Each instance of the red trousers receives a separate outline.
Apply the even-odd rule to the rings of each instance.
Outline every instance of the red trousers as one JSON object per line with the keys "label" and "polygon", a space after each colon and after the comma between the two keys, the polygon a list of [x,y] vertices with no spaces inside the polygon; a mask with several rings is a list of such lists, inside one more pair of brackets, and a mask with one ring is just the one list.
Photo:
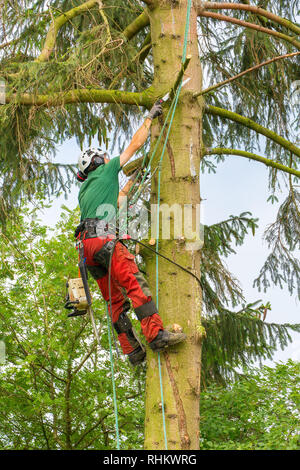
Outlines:
{"label": "red trousers", "polygon": [[[111,305],[109,305],[109,310],[113,324],[117,323],[121,314],[125,313],[129,310],[130,304],[128,298],[131,300],[133,309],[135,310],[139,320],[145,313],[148,315],[140,320],[142,331],[147,341],[150,342],[156,337],[159,331],[164,329],[163,324],[152,298],[150,290],[146,281],[140,272],[135,262],[134,257],[122,243],[118,241],[115,246],[111,263]],[[84,253],[87,267],[95,267],[98,263],[93,258],[112,237],[99,237],[97,238],[84,239]],[[138,345],[125,333],[119,333],[118,337],[123,353],[128,354],[134,350]],[[108,271],[106,274],[99,277],[93,274],[105,300],[109,303],[109,286]]]}

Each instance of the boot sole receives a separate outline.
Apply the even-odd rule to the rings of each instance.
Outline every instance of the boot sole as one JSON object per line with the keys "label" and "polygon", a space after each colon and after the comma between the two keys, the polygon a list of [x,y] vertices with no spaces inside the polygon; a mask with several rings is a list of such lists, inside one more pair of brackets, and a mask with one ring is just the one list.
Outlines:
{"label": "boot sole", "polygon": [[187,339],[187,335],[183,334],[182,333],[182,337],[175,339],[174,338],[172,339],[164,346],[153,349],[151,349],[155,352],[158,352],[163,351],[167,349],[171,346],[178,344],[186,340]]}

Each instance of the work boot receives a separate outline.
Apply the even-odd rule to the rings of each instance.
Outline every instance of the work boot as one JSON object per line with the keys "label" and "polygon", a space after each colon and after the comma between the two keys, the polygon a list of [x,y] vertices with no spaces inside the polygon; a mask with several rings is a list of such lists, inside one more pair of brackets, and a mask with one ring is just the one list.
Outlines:
{"label": "work boot", "polygon": [[166,330],[160,330],[157,336],[156,337],[149,345],[152,350],[157,352],[165,349],[169,347],[170,346],[174,345],[183,341],[187,338],[186,334],[179,332],[181,333],[176,333],[170,332]]}
{"label": "work boot", "polygon": [[145,360],[146,356],[146,350],[141,348],[139,345],[135,350],[128,354],[128,358],[131,365],[135,366],[142,363]]}

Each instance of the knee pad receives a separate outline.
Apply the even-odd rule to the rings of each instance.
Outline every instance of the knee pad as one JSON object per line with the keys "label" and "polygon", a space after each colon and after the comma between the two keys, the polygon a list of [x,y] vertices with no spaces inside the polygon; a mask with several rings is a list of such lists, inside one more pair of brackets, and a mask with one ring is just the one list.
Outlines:
{"label": "knee pad", "polygon": [[118,318],[117,322],[114,322],[113,325],[118,335],[124,333],[125,333],[128,341],[132,347],[134,349],[135,349],[140,346],[140,347],[144,348],[144,347],[138,337],[132,325],[131,321],[128,317],[126,313],[129,309],[130,305],[129,302],[125,302],[124,306],[125,308]]}

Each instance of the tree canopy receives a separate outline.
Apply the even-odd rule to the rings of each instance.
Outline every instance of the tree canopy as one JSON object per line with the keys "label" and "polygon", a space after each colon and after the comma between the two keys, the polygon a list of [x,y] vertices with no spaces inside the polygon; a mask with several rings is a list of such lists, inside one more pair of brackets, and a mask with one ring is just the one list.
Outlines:
{"label": "tree canopy", "polygon": [[[0,0],[0,77],[2,84],[0,98],[1,137],[0,142],[0,204],[2,265],[1,270],[3,312],[1,317],[12,348],[14,382],[26,402],[19,415],[27,410],[28,401],[35,404],[27,411],[41,424],[40,440],[47,440],[47,410],[51,410],[52,441],[45,444],[50,447],[71,448],[76,442],[89,447],[87,438],[98,439],[91,422],[70,424],[70,415],[83,395],[78,378],[93,382],[96,376],[101,380],[106,372],[96,370],[95,365],[99,352],[93,342],[89,322],[77,321],[75,331],[61,314],[57,293],[62,291],[57,277],[64,277],[74,262],[69,246],[74,215],[62,221],[55,239],[46,237],[46,228],[26,219],[28,202],[41,205],[43,198],[66,194],[74,181],[75,160],[62,164],[56,158],[57,145],[73,137],[81,148],[95,138],[102,147],[122,150],[148,108],[189,74],[192,80],[180,95],[174,128],[168,141],[164,129],[169,103],[164,104],[164,115],[155,126],[144,153],[154,148],[160,133],[165,139],[169,160],[162,162],[157,157],[151,162],[149,178],[139,202],[149,208],[150,202],[161,200],[157,182],[162,172],[163,196],[170,205],[180,192],[181,202],[200,203],[200,166],[203,174],[218,171],[218,164],[231,155],[249,160],[249,164],[266,165],[269,170],[268,203],[278,204],[277,219],[266,229],[265,238],[270,251],[255,282],[257,289],[266,291],[271,285],[287,286],[291,295],[300,295],[299,237],[300,231],[299,156],[299,114],[298,85],[300,48],[297,1],[271,0],[228,2],[212,2],[177,0],[87,0],[55,0],[50,2],[43,0]],[[177,282],[193,315],[191,336],[199,352],[202,344],[202,376],[205,386],[215,382],[223,385],[236,374],[236,370],[257,360],[271,357],[278,344],[287,346],[291,329],[299,331],[299,326],[268,324],[265,317],[270,305],[255,299],[246,299],[238,282],[225,266],[225,258],[243,244],[248,234],[255,235],[259,220],[245,208],[241,215],[230,215],[223,221],[204,227],[204,246],[198,253],[187,253],[176,239],[176,251],[168,254],[191,266],[200,279],[202,294],[191,288],[194,297],[183,291],[187,284]],[[110,413],[105,411],[94,418],[104,432],[96,446],[110,445]],[[182,64],[184,19],[189,4],[193,19],[186,45],[194,53]],[[188,446],[187,432],[179,420],[176,445]],[[176,276],[169,276],[164,298],[176,287]],[[178,415],[184,418],[178,406],[173,387],[172,404]],[[129,441],[140,425],[134,429],[124,421]],[[135,395],[139,379],[125,383],[130,389]],[[200,317],[201,302],[203,306],[202,326],[194,327]],[[153,274],[153,261],[146,260],[147,270]],[[281,191],[286,198],[280,205],[278,196]],[[179,301],[172,312],[179,315]],[[199,396],[199,386],[194,385],[194,394]],[[95,408],[95,401],[91,400],[89,412]],[[31,393],[26,393],[26,383],[30,383]],[[28,445],[22,439],[14,445]],[[77,398],[71,403],[73,389]],[[170,365],[166,373],[175,372]],[[4,387],[7,397],[12,392]],[[57,259],[63,260],[57,269]]]}

